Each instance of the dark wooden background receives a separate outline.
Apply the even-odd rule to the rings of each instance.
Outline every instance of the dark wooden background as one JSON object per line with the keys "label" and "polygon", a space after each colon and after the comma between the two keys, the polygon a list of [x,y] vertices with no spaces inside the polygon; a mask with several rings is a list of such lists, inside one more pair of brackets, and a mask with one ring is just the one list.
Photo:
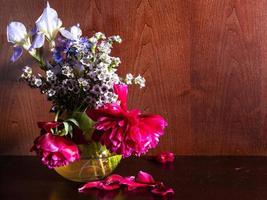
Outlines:
{"label": "dark wooden background", "polygon": [[[49,0],[51,7],[56,9],[65,26],[69,26],[79,22],[85,36],[97,31],[104,31],[107,35],[118,34],[123,38],[123,43],[114,49],[114,54],[120,56],[123,61],[119,71],[122,75],[128,72],[145,75],[147,81],[147,87],[140,91],[136,88],[132,88],[130,92],[130,107],[139,107],[148,112],[161,114],[168,120],[169,126],[157,149],[150,153],[155,153],[164,150],[170,150],[180,155],[267,155],[267,24],[267,0],[262,0]],[[43,96],[37,91],[32,90],[17,80],[24,63],[31,64],[25,52],[23,59],[12,65],[9,61],[12,49],[6,41],[6,25],[13,20],[21,21],[29,28],[33,27],[35,21],[40,15],[45,5],[45,1],[37,0],[0,0],[0,150],[0,154],[28,154],[33,140],[38,134],[35,121],[51,120],[53,115],[48,114],[49,104]]]}

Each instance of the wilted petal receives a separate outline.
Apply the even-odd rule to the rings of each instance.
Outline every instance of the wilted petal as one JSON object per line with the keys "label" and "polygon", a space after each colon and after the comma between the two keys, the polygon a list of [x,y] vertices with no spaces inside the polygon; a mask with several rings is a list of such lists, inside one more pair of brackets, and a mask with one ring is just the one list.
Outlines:
{"label": "wilted petal", "polygon": [[150,186],[149,184],[139,183],[135,182],[131,182],[133,183],[127,185],[127,190],[130,191],[141,188],[146,188]]}
{"label": "wilted petal", "polygon": [[152,193],[156,195],[163,196],[172,195],[174,194],[174,190],[172,188],[168,188],[162,187],[160,188],[155,188],[151,190]]}
{"label": "wilted petal", "polygon": [[50,132],[52,128],[55,128],[62,124],[63,123],[57,122],[51,121],[53,122],[37,122],[38,127],[45,130],[46,132]]}
{"label": "wilted petal", "polygon": [[110,176],[103,180],[99,181],[95,181],[89,182],[84,185],[80,188],[78,190],[79,192],[83,192],[87,189],[92,189],[96,188],[97,189],[109,191],[112,190],[116,190],[120,188],[122,186],[126,186],[127,190],[131,191],[135,189],[144,188],[148,188],[153,194],[158,195],[164,197],[168,195],[173,195],[175,191],[171,188],[166,188],[163,184],[162,182],[155,182],[152,176],[146,172],[140,171],[136,177],[132,176],[127,177],[123,177],[115,174]]}
{"label": "wilted petal", "polygon": [[165,163],[170,162],[174,162],[175,157],[174,153],[170,152],[165,152],[161,153],[156,156],[156,160],[159,162],[164,164]]}
{"label": "wilted petal", "polygon": [[45,41],[45,35],[42,33],[38,33],[34,35],[34,38],[31,48],[39,48],[43,46]]}
{"label": "wilted petal", "polygon": [[139,171],[135,179],[136,182],[151,184],[154,184],[155,182],[152,176],[148,173],[141,171]]}
{"label": "wilted petal", "polygon": [[116,174],[112,174],[114,175],[111,175],[105,179],[106,184],[121,183],[121,182],[124,178],[121,176]]}
{"label": "wilted petal", "polygon": [[116,183],[109,185],[102,183],[101,185],[100,183],[100,188],[98,189],[106,190],[107,191],[116,190],[120,188],[120,184],[118,183]]}
{"label": "wilted petal", "polygon": [[7,27],[7,41],[12,43],[17,44],[23,45],[24,41],[25,43],[27,39],[27,31],[25,26],[20,22],[11,22]]}
{"label": "wilted petal", "polygon": [[99,188],[99,187],[102,182],[103,181],[92,181],[94,182],[89,182],[84,185],[77,190],[80,192],[81,192],[87,189]]}
{"label": "wilted petal", "polygon": [[13,49],[13,53],[11,59],[12,62],[14,62],[20,58],[23,52],[23,48],[20,46],[15,46]]}
{"label": "wilted petal", "polygon": [[44,10],[42,14],[38,19],[36,22],[36,26],[39,32],[43,33],[50,41],[54,39],[58,31],[62,24],[61,20],[58,17],[57,11],[50,7],[49,3],[47,1],[47,6]]}
{"label": "wilted petal", "polygon": [[118,175],[115,174],[108,177],[104,180],[100,181],[95,181],[86,183],[85,185],[78,189],[80,193],[81,192],[84,191],[84,190],[96,188],[102,190],[110,191],[113,190],[119,189],[121,185],[121,180],[124,178],[119,175]]}

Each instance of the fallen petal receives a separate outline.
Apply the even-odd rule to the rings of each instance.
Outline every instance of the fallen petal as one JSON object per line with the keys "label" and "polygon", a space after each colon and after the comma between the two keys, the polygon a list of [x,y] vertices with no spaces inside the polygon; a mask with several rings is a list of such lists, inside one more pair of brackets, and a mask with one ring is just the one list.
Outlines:
{"label": "fallen petal", "polygon": [[156,195],[162,196],[173,195],[174,194],[174,190],[172,188],[168,188],[162,187],[164,188],[155,188],[151,190],[152,193]]}
{"label": "fallen petal", "polygon": [[113,184],[109,185],[103,183],[99,185],[101,186],[98,188],[104,190],[108,191],[115,190],[119,189],[121,185],[118,183]]}
{"label": "fallen petal", "polygon": [[120,183],[121,183],[121,182],[124,178],[121,176],[116,174],[112,174],[114,175],[111,175],[105,179],[105,183],[107,184]]}
{"label": "fallen petal", "polygon": [[101,183],[103,182],[101,181],[92,181],[94,182],[89,182],[84,185],[77,190],[80,192],[81,192],[87,189],[99,188]]}
{"label": "fallen petal", "polygon": [[156,160],[159,162],[164,164],[168,162],[174,162],[175,157],[174,153],[170,152],[164,152],[162,153],[161,153],[156,156]]}
{"label": "fallen petal", "polygon": [[152,176],[148,173],[141,171],[139,171],[135,179],[135,181],[141,183],[154,184],[155,182]]}
{"label": "fallen petal", "polygon": [[77,190],[80,192],[82,192],[88,189],[93,189],[95,188],[101,190],[110,191],[119,189],[122,186],[126,186],[127,190],[128,191],[132,191],[136,189],[144,188],[148,188],[153,194],[161,196],[165,196],[174,194],[174,190],[171,188],[166,188],[163,184],[162,182],[155,182],[152,176],[146,172],[140,171],[137,175],[136,177],[132,176],[124,177],[121,176],[116,174],[112,175],[101,181],[95,181],[86,183],[86,184]]}

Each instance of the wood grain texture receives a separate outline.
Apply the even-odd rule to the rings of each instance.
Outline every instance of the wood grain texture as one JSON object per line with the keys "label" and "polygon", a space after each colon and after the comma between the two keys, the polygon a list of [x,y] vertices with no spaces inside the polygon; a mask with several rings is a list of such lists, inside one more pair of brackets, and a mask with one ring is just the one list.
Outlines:
{"label": "wood grain texture", "polygon": [[[139,107],[147,112],[162,114],[168,120],[169,126],[157,149],[150,151],[151,155],[164,150],[170,150],[180,155],[267,155],[267,0],[164,0],[50,0],[50,5],[56,9],[65,26],[69,26],[79,22],[85,36],[100,30],[108,35],[118,34],[122,36],[124,42],[114,48],[114,55],[121,57],[122,63],[120,70],[121,76],[127,72],[144,75],[147,80],[147,87],[141,91],[137,88],[130,88],[130,107]],[[9,21],[15,20],[24,22],[27,27],[32,27],[45,5],[45,1],[37,0],[0,0],[0,120],[0,154],[28,154],[33,140],[38,134],[36,126],[36,121],[52,119],[52,115],[48,114],[49,104],[38,92],[30,89],[25,85],[16,82],[21,69],[29,57],[24,54],[23,59],[12,65],[9,61],[12,49],[7,45],[5,28]]]}

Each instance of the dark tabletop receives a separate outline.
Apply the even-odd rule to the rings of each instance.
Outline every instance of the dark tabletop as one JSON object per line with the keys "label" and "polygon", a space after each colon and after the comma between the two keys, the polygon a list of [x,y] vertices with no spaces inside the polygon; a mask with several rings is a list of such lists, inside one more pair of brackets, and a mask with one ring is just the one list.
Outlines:
{"label": "dark tabletop", "polygon": [[[206,200],[210,199],[221,200],[228,200],[232,199],[239,200],[267,199],[267,157],[177,157],[173,165],[162,165],[154,162],[147,156],[142,158],[131,158],[123,160],[114,173],[125,176],[134,175],[140,170],[148,172],[153,175],[155,180],[163,181],[166,186],[174,187],[175,193],[173,199],[192,200]],[[42,200],[72,200],[76,199],[81,200],[85,199],[87,200],[92,199],[109,200],[113,199],[118,200],[128,199],[126,200],[160,199],[145,191],[136,191],[128,192],[121,190],[110,192],[106,192],[95,190],[91,190],[85,194],[78,193],[77,190],[82,184],[68,181],[59,176],[57,173],[42,166],[36,157],[24,156],[2,156],[0,164],[0,200],[12,199],[21,200],[27,199]]]}

